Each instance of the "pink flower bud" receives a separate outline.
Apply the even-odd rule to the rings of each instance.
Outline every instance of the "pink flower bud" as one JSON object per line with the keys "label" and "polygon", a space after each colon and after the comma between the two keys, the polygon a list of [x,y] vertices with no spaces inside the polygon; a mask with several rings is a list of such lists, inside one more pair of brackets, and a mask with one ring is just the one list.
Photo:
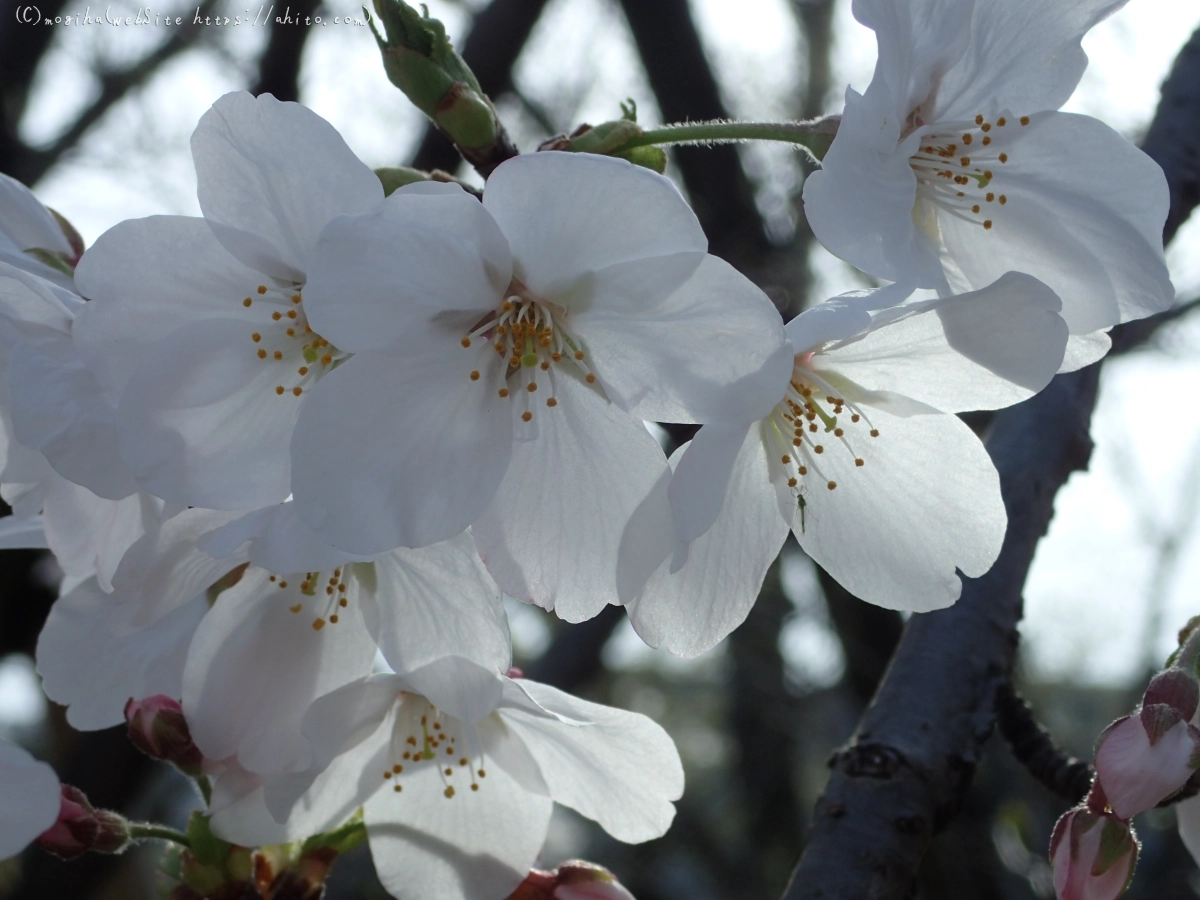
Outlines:
{"label": "pink flower bud", "polygon": [[1118,817],[1126,819],[1152,807],[1181,788],[1200,764],[1200,732],[1185,719],[1176,708],[1163,704],[1143,706],[1139,714],[1121,718],[1111,725],[1100,735],[1095,760],[1097,777],[1112,808]]}
{"label": "pink flower bud", "polygon": [[189,728],[179,703],[173,699],[162,695],[157,695],[139,701],[129,700],[125,708],[125,715],[128,727],[128,736],[133,744],[150,757],[171,762],[188,776],[197,777],[202,774],[203,756],[192,740]]}
{"label": "pink flower bud", "polygon": [[1050,846],[1050,856],[1053,867],[1054,884],[1058,900],[1115,900],[1125,892],[1131,879],[1139,848],[1130,824],[1109,813],[1096,813],[1080,806],[1069,811],[1061,817],[1055,827]]}
{"label": "pink flower bud", "polygon": [[1142,702],[1144,707],[1155,705],[1166,705],[1176,710],[1182,719],[1191,720],[1200,704],[1200,684],[1192,674],[1184,669],[1172,668],[1157,674],[1149,683]]}
{"label": "pink flower bud", "polygon": [[636,900],[633,896],[616,878],[609,870],[596,864],[580,860],[572,860],[562,864],[555,870],[548,872],[533,870],[511,895],[509,900]]}
{"label": "pink flower bud", "polygon": [[42,849],[66,859],[73,859],[90,850],[106,853],[119,853],[131,842],[128,824],[121,816],[111,811],[94,809],[80,789],[64,784],[61,789],[61,803],[59,816],[55,824],[40,835],[35,843]]}

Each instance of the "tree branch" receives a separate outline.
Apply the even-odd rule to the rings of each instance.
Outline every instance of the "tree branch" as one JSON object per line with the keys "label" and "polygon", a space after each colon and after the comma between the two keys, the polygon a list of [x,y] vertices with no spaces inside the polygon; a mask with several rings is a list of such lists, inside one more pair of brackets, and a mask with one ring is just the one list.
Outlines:
{"label": "tree branch", "polygon": [[[255,97],[268,92],[280,101],[299,101],[299,75],[304,48],[312,29],[295,25],[272,23],[270,38],[259,59],[257,81],[249,90]],[[314,15],[322,0],[297,0],[297,6],[291,15],[296,21]]]}
{"label": "tree branch", "polygon": [[[1086,467],[1092,446],[1088,431],[1096,396],[1100,363],[1056,378],[1041,394],[997,414],[985,445],[998,471],[1009,525],[999,559],[980,579],[965,579],[961,599],[951,608],[911,617],[881,686],[849,745],[833,755],[831,776],[816,809],[810,838],[784,900],[898,900],[911,896],[915,873],[935,833],[958,813],[986,741],[996,723],[996,697],[1011,675],[1017,643],[1017,625],[1022,613],[1022,590],[1038,542],[1049,526],[1056,493],[1072,472]],[[1143,149],[1165,169],[1173,204],[1164,234],[1169,239],[1198,202],[1196,149],[1200,127],[1200,32],[1189,43],[1174,66]],[[1114,329],[1114,346],[1124,343],[1124,325]]]}

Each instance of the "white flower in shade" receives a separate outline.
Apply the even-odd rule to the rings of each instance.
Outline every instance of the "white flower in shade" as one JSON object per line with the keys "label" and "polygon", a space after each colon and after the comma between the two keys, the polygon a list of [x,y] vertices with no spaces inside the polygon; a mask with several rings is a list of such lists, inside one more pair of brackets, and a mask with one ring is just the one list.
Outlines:
{"label": "white flower in shade", "polygon": [[838,133],[819,170],[805,182],[805,212],[817,238],[832,252],[875,276],[950,293],[984,288],[1009,269],[1029,273],[1059,294],[1072,339],[1062,368],[1072,369],[1102,356],[1109,342],[1096,331],[1168,308],[1174,297],[1162,254],[1162,231],[1168,208],[1167,185],[1159,167],[1125,139],[1096,119],[1057,111],[1074,90],[1088,62],[1079,41],[1090,27],[1124,4],[1118,0],[854,0],[854,16],[876,32],[879,53],[873,80],[862,95],[849,88]]}
{"label": "white flower in shade", "polygon": [[774,381],[788,370],[780,318],[766,296],[724,262],[706,254],[707,243],[694,215],[668,179],[616,159],[548,152],[511,159],[491,174],[482,205],[456,186],[427,183],[398,190],[374,213],[335,220],[322,235],[305,295],[311,323],[337,346],[355,354],[319,385],[301,413],[292,445],[293,487],[298,510],[319,535],[342,549],[363,554],[441,541],[470,525],[487,566],[505,592],[577,622],[615,601],[615,558],[622,528],[667,465],[641,419],[695,423],[757,405],[769,410]]}
{"label": "white flower in shade", "polygon": [[[38,667],[48,696],[67,707],[71,724],[82,729],[104,728],[122,721],[126,700],[156,694],[182,698],[196,744],[212,760],[234,759],[251,772],[285,771],[307,763],[307,743],[298,730],[302,713],[315,698],[371,672],[378,649],[397,671],[417,668],[452,651],[491,666],[507,665],[510,652],[507,625],[498,589],[484,570],[468,533],[427,548],[393,551],[370,561],[353,560],[326,547],[323,555],[308,553],[313,568],[296,574],[275,574],[249,562],[250,557],[296,561],[295,549],[264,542],[243,518],[221,531],[236,514],[195,509],[181,513],[131,547],[116,574],[111,596],[87,581],[56,602],[38,643]],[[232,547],[218,560],[202,550],[216,535]],[[260,519],[296,520],[280,512]]]}
{"label": "white flower in shade", "polygon": [[962,591],[958,571],[973,578],[987,572],[999,552],[1007,524],[997,473],[979,439],[953,412],[1004,407],[1033,395],[1051,380],[1062,358],[1068,333],[1053,292],[1027,275],[1009,274],[979,292],[877,311],[879,296],[842,297],[811,308],[787,324],[787,333],[795,354],[793,371],[777,385],[778,403],[768,416],[749,423],[707,425],[673,459],[675,475],[656,490],[668,503],[647,503],[628,531],[622,550],[622,586],[632,624],[647,642],[690,657],[710,648],[744,619],[789,530],[817,563],[859,598],[889,608],[926,611],[951,605]]}
{"label": "white flower in shade", "polygon": [[[508,678],[457,657],[447,657],[406,675],[373,675],[316,700],[304,717],[304,730],[313,745],[313,764],[307,772],[265,780],[265,804],[292,837],[339,822],[361,804],[376,868],[386,889],[400,900],[434,896],[448,900],[502,900],[528,875],[545,839],[553,801],[594,820],[620,841],[637,842],[660,836],[669,826],[683,786],[683,772],[675,746],[660,726],[644,716],[580,700],[546,685]],[[247,803],[214,819],[214,828],[228,839],[258,844],[264,817]]]}
{"label": "white flower in shade", "polygon": [[355,157],[332,127],[305,107],[236,92],[220,98],[202,118],[191,140],[203,218],[163,216],[124,222],[107,231],[85,255],[75,272],[79,291],[91,301],[80,314],[74,334],[80,351],[118,407],[122,455],[143,488],[171,502],[216,509],[253,509],[284,500],[289,492],[288,442],[304,394],[343,354],[310,328],[303,297],[311,253],[322,226],[339,215],[365,212],[383,201],[382,187],[372,171]]}
{"label": "white flower in shade", "polygon": [[0,741],[0,861],[16,855],[56,821],[61,807],[61,794],[59,780],[50,766],[36,760],[21,748],[6,741]]}
{"label": "white flower in shade", "polygon": [[58,287],[73,290],[70,272],[83,252],[82,240],[72,226],[57,214],[45,207],[27,187],[9,176],[0,173],[0,261],[31,273]]}

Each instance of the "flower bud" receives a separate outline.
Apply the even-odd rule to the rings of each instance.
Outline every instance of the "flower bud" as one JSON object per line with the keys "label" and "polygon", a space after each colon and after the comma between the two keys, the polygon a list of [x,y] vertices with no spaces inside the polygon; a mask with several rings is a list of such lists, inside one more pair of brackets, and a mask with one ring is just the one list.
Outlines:
{"label": "flower bud", "polygon": [[189,728],[180,705],[177,701],[163,695],[157,695],[138,701],[131,699],[126,703],[125,712],[129,738],[136,747],[152,758],[164,760],[173,764],[190,777],[198,777],[202,774],[203,756],[193,742]]}
{"label": "flower bud", "polygon": [[1069,811],[1060,818],[1054,829],[1050,847],[1050,858],[1053,866],[1054,884],[1058,900],[1115,900],[1125,892],[1131,880],[1139,848],[1130,824],[1109,813],[1097,813],[1080,806]]}
{"label": "flower bud", "polygon": [[376,34],[386,73],[390,81],[401,90],[460,147],[467,150],[490,147],[497,139],[500,129],[495,111],[470,69],[452,46],[440,21],[421,14],[402,0],[375,0],[374,5],[386,31],[386,38]]}
{"label": "flower bud", "polygon": [[562,864],[555,870],[549,872],[533,870],[510,896],[509,900],[636,900],[633,896],[616,878],[609,870],[596,864],[580,860],[572,860]]}
{"label": "flower bud", "polygon": [[1200,764],[1200,732],[1183,717],[1177,707],[1158,703],[1144,706],[1138,714],[1117,719],[1100,736],[1095,757],[1097,780],[1102,787],[1112,809],[1119,817],[1126,819],[1153,807],[1182,788]]}
{"label": "flower bud", "polygon": [[59,816],[55,824],[40,835],[36,842],[39,847],[64,859],[73,859],[90,850],[105,853],[120,853],[129,843],[131,838],[128,823],[119,815],[111,811],[94,809],[82,791],[72,786],[63,784],[61,790],[61,804]]}

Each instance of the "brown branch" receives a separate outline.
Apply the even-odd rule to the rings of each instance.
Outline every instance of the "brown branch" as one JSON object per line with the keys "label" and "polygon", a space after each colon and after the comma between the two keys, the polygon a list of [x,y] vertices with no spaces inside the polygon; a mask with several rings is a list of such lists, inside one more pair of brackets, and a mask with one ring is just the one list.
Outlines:
{"label": "brown branch", "polygon": [[[18,8],[26,5],[25,0],[0,0],[0,171],[18,178],[30,150],[19,137],[18,126],[25,109],[36,69],[48,50],[54,37],[62,29],[44,26],[39,22],[25,23],[17,21]],[[67,0],[47,0],[36,5],[44,18],[52,18],[62,13]]]}
{"label": "brown branch", "polygon": [[1030,773],[1034,778],[1055,794],[1073,804],[1081,803],[1090,789],[1095,773],[1093,766],[1087,761],[1070,756],[1058,747],[1051,736],[1036,720],[1033,709],[1009,681],[1000,685],[996,695],[998,729],[1009,745],[1014,756]]}
{"label": "brown branch", "polygon": [[[272,23],[270,37],[258,61],[258,78],[249,92],[256,96],[267,93],[282,101],[299,101],[299,75],[304,49],[312,29],[302,25]],[[297,0],[297,5],[289,14],[297,22],[316,13],[322,0]]]}

